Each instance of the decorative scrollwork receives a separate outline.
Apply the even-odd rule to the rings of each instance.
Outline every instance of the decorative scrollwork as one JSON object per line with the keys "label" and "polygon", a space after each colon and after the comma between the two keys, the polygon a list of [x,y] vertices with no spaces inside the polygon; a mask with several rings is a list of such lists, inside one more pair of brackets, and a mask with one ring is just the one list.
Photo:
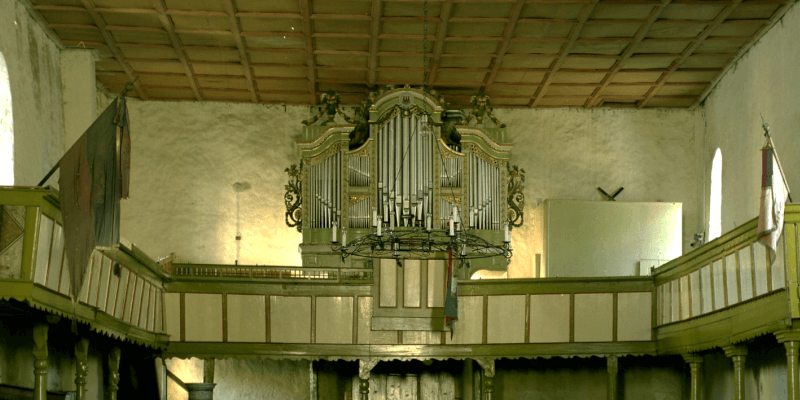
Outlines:
{"label": "decorative scrollwork", "polygon": [[471,111],[461,123],[462,125],[466,125],[474,117],[477,121],[478,124],[483,124],[483,117],[487,117],[500,128],[504,128],[507,126],[498,120],[494,115],[490,107],[490,96],[481,91],[471,97],[470,103],[472,107]]}
{"label": "decorative scrollwork", "polygon": [[296,228],[298,232],[302,232],[302,169],[303,165],[301,161],[299,169],[295,163],[284,170],[289,176],[289,180],[285,188],[286,192],[284,198],[286,209],[285,217],[287,226]]}
{"label": "decorative scrollwork", "polygon": [[507,201],[508,205],[508,215],[509,227],[521,227],[524,222],[524,202],[525,200],[523,191],[525,178],[525,170],[519,168],[516,165],[512,166],[508,163],[508,197]]}

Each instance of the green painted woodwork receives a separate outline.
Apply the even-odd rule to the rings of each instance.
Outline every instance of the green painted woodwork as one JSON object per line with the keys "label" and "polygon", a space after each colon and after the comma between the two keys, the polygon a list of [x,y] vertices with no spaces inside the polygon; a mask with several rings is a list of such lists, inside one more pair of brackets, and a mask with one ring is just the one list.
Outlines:
{"label": "green painted woodwork", "polygon": [[198,358],[255,357],[261,356],[276,359],[305,359],[350,360],[378,358],[386,360],[465,359],[482,357],[491,359],[500,358],[516,359],[520,358],[585,357],[609,354],[648,355],[657,355],[655,342],[580,343],[544,344],[435,345],[345,345],[299,344],[229,343],[171,343],[171,344],[163,354],[164,358],[176,357],[181,358],[200,357]]}
{"label": "green painted woodwork", "polygon": [[35,249],[38,242],[40,214],[37,207],[33,206],[26,206],[25,227],[23,241],[22,264],[20,279],[27,281],[33,281],[36,261],[36,253]]}
{"label": "green painted woodwork", "polygon": [[709,314],[684,321],[668,324],[655,329],[655,336],[659,354],[679,354],[695,352],[716,348],[720,348],[735,343],[740,343],[761,335],[781,330],[791,325],[787,307],[787,291],[780,290],[773,293]]}

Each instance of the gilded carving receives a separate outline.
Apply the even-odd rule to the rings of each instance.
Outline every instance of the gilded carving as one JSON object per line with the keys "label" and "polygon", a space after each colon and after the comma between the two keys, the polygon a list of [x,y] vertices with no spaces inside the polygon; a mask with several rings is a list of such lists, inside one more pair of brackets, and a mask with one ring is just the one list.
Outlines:
{"label": "gilded carving", "polygon": [[289,180],[285,188],[286,192],[284,198],[286,209],[285,217],[287,226],[296,228],[298,232],[302,232],[302,173],[303,163],[301,162],[299,168],[294,164],[284,170],[289,176]]}
{"label": "gilded carving", "polygon": [[471,111],[462,122],[462,125],[466,125],[474,117],[480,125],[483,123],[483,118],[487,117],[499,127],[503,128],[507,126],[496,119],[491,110],[490,105],[490,97],[482,91],[481,91],[471,97],[470,103],[472,107]]}
{"label": "gilded carving", "polygon": [[523,191],[525,178],[525,170],[509,164],[508,167],[508,196],[507,200],[508,206],[508,215],[509,227],[520,227],[524,222],[524,202],[525,200]]}
{"label": "gilded carving", "polygon": [[358,195],[350,195],[349,198],[349,205],[353,205],[358,203],[370,197],[370,195],[368,194],[360,194]]}
{"label": "gilded carving", "polygon": [[497,168],[503,168],[505,161],[492,157],[481,149],[480,146],[471,143],[467,145],[467,149],[473,154],[490,164]]}

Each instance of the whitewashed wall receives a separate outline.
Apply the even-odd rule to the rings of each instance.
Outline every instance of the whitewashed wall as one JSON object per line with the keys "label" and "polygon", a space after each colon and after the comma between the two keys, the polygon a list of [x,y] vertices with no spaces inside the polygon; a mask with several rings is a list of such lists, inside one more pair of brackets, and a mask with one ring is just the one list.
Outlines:
{"label": "whitewashed wall", "polygon": [[[596,188],[601,187],[609,194],[624,186],[624,191],[617,197],[617,201],[652,202],[677,202],[683,204],[683,250],[688,251],[694,233],[703,230],[702,195],[703,178],[700,152],[704,131],[703,111],[674,110],[580,109],[498,109],[495,114],[509,128],[508,141],[514,144],[511,162],[526,170],[525,190],[526,208],[529,212],[536,206],[536,198],[591,200],[604,200]],[[528,220],[522,228],[513,230],[514,258],[509,267],[509,278],[532,276],[535,256],[532,221]]]}
{"label": "whitewashed wall", "polygon": [[[63,153],[63,128],[60,63],[60,50],[28,13],[25,7],[17,0],[0,0],[0,49],[7,63],[11,87],[15,143],[14,149],[15,169],[15,185],[35,186]],[[49,184],[56,186],[58,175],[56,174]]]}
{"label": "whitewashed wall", "polygon": [[299,139],[302,119],[307,118],[309,107],[301,107],[224,103],[139,101],[131,100],[129,104],[132,144],[131,198],[122,204],[121,234],[155,257],[175,253],[180,261],[196,263],[218,263],[233,264],[236,258],[237,198],[233,185],[239,182],[249,189],[239,193],[239,221],[242,234],[240,264],[300,265],[298,249],[302,234],[284,224],[284,187],[289,179],[283,169],[300,161],[294,154],[294,142]]}
{"label": "whitewashed wall", "polygon": [[800,7],[795,4],[778,23],[754,45],[723,78],[705,102],[707,130],[702,152],[705,181],[704,209],[708,207],[711,165],[715,150],[720,147],[722,155],[722,232],[728,231],[756,216],[760,202],[761,156],[759,152],[765,141],[761,127],[761,113],[770,125],[774,142],[786,173],[789,186],[795,193],[795,201],[800,201],[800,100],[800,41]]}

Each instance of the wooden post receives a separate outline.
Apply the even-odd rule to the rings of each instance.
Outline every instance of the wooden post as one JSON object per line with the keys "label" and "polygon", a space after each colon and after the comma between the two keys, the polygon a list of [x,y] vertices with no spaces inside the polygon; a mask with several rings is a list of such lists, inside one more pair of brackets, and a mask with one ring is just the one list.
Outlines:
{"label": "wooden post", "polygon": [[787,386],[788,400],[800,400],[800,387],[798,383],[798,352],[800,349],[800,341],[787,341],[783,343],[786,348],[787,362]]}
{"label": "wooden post", "polygon": [[108,388],[109,400],[117,400],[117,392],[119,388],[118,384],[120,380],[119,368],[121,355],[121,351],[118,347],[114,347],[109,354],[108,358],[109,372],[109,384]]}
{"label": "wooden post", "polygon": [[703,361],[703,357],[695,354],[688,353],[683,355],[685,362],[689,364],[691,376],[690,393],[690,400],[700,400],[702,397],[700,390],[700,384],[699,379]]}
{"label": "wooden post", "polygon": [[492,359],[475,359],[483,369],[484,374],[483,379],[483,387],[485,395],[485,400],[493,400],[494,386],[493,379],[495,375],[495,361]]}
{"label": "wooden post", "polygon": [[48,350],[47,343],[49,326],[45,323],[38,323],[33,328],[33,332],[34,346],[33,350],[34,360],[34,373],[35,377],[33,399],[36,400],[46,400],[47,394],[48,357]]}
{"label": "wooden post", "polygon": [[473,387],[473,359],[463,359],[462,382],[462,398],[465,400],[474,400]]}
{"label": "wooden post", "polygon": [[612,355],[607,357],[608,384],[607,387],[607,400],[618,400],[618,356]]}
{"label": "wooden post", "polygon": [[779,343],[783,343],[786,349],[787,363],[787,388],[788,400],[800,400],[800,384],[798,374],[800,372],[798,366],[798,352],[800,352],[800,331],[793,329],[776,332],[775,335]]}
{"label": "wooden post", "polygon": [[75,345],[76,369],[76,377],[75,379],[77,400],[86,400],[86,388],[88,372],[88,356],[89,340],[86,338],[81,338]]}
{"label": "wooden post", "polygon": [[745,400],[744,381],[744,368],[747,352],[747,347],[742,345],[731,345],[723,348],[726,355],[732,359],[734,366],[734,400]]}
{"label": "wooden post", "polygon": [[204,374],[203,383],[214,383],[215,360],[214,358],[208,358],[204,360]]}
{"label": "wooden post", "polygon": [[376,366],[380,359],[371,359],[367,360],[359,359],[359,391],[361,400],[369,400],[369,381],[371,370]]}

